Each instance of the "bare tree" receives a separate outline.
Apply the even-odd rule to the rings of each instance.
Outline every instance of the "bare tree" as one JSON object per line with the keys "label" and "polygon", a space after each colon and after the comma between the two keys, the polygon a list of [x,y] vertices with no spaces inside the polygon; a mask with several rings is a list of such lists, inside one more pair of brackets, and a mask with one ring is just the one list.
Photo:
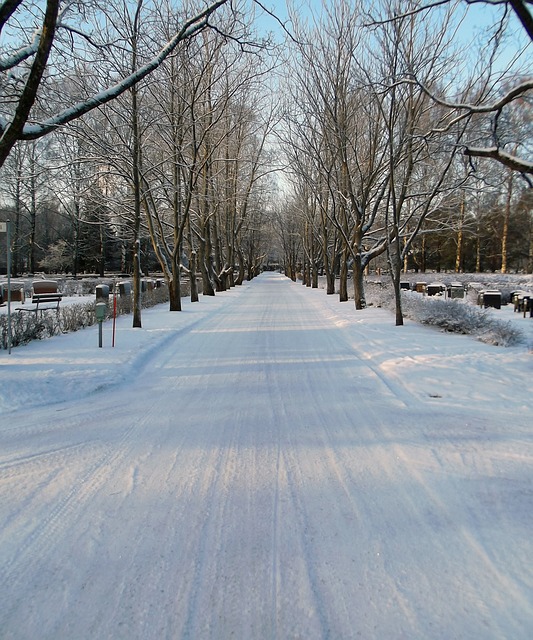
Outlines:
{"label": "bare tree", "polygon": [[[412,13],[400,19],[382,21],[375,38],[379,44],[375,58],[379,63],[376,78],[367,72],[369,80],[369,90],[375,93],[384,127],[388,161],[388,180],[386,193],[385,220],[387,255],[396,298],[396,325],[403,324],[400,289],[400,276],[407,252],[428,218],[439,216],[446,201],[461,185],[464,175],[453,171],[456,152],[464,132],[465,123],[448,124],[451,117],[448,111],[433,103],[424,92],[414,85],[401,82],[408,69],[424,78],[426,84],[438,85],[453,63],[448,54],[448,32],[451,15],[448,11],[441,18],[440,24],[421,13]],[[384,16],[393,16],[399,14],[399,5],[390,5],[383,6]]]}
{"label": "bare tree", "polygon": [[[143,140],[143,201],[148,229],[154,250],[169,287],[171,310],[181,310],[181,272],[188,274],[191,285],[191,299],[198,300],[195,288],[197,267],[202,275],[204,293],[211,294],[235,284],[234,265],[239,262],[238,284],[244,277],[244,257],[240,245],[253,196],[267,171],[265,144],[272,125],[272,110],[263,98],[267,92],[265,78],[269,67],[267,50],[258,44],[243,49],[239,43],[246,41],[259,43],[259,39],[250,32],[250,25],[230,10],[219,14],[224,36],[212,31],[181,45],[165,66],[156,73],[147,88],[150,94],[147,99],[154,122],[148,125]],[[170,6],[161,9],[155,25],[163,31],[177,19]]]}
{"label": "bare tree", "polygon": [[[174,51],[178,44],[208,27],[210,17],[229,0],[217,0],[182,23],[171,39],[161,45],[151,58],[142,64],[132,67],[128,73],[113,83],[44,117],[34,118],[34,104],[41,101],[46,90],[46,81],[48,70],[64,66],[57,61],[70,63],[80,42],[87,55],[99,57],[101,51],[112,49],[113,43],[97,39],[99,23],[102,19],[97,3],[80,4],[53,0],[47,0],[44,11],[36,0],[8,0],[0,5],[0,35],[7,35],[0,60],[0,71],[2,78],[0,133],[0,168],[17,141],[39,138],[80,117],[95,108],[111,101],[130,89],[153,72]],[[93,17],[92,30],[82,31],[81,24]]]}
{"label": "bare tree", "polygon": [[[438,104],[450,110],[454,122],[467,121],[476,116],[484,119],[486,132],[483,140],[467,139],[463,147],[465,156],[472,159],[485,158],[494,160],[516,172],[522,173],[532,186],[533,163],[531,159],[531,149],[525,145],[527,138],[506,145],[501,136],[501,124],[506,118],[507,112],[518,104],[527,106],[531,119],[531,94],[533,87],[527,53],[533,39],[533,17],[531,13],[529,0],[448,0],[402,3],[394,15],[376,19],[374,14],[369,19],[369,23],[374,25],[403,19],[408,16],[423,14],[449,4],[459,10],[461,3],[468,10],[473,5],[485,5],[494,17],[493,27],[487,32],[486,40],[479,45],[478,64],[474,64],[470,55],[471,76],[466,84],[469,89],[455,87],[455,93],[461,93],[461,99],[454,98],[454,88],[436,90],[415,73],[406,75],[406,80],[415,82]],[[509,47],[509,41],[516,52],[511,60],[506,62],[502,70],[501,51]],[[519,29],[513,29],[513,17],[518,21]],[[451,28],[450,37],[454,36]]]}
{"label": "bare tree", "polygon": [[[311,30],[303,27],[296,31],[297,42],[293,68],[290,75],[295,90],[292,109],[288,113],[288,126],[296,145],[294,155],[304,154],[312,156],[313,171],[306,173],[311,188],[318,194],[316,177],[320,176],[320,191],[328,190],[327,200],[321,195],[322,213],[326,215],[342,242],[334,261],[338,262],[340,274],[339,293],[342,302],[348,299],[347,282],[349,262],[353,267],[354,296],[356,308],[360,309],[365,306],[363,282],[364,260],[364,240],[376,220],[379,204],[383,197],[385,181],[383,171],[386,155],[382,141],[382,127],[376,103],[369,98],[365,78],[360,75],[361,60],[363,54],[361,11],[341,0],[327,8]],[[299,161],[297,167],[304,168],[307,162]]]}

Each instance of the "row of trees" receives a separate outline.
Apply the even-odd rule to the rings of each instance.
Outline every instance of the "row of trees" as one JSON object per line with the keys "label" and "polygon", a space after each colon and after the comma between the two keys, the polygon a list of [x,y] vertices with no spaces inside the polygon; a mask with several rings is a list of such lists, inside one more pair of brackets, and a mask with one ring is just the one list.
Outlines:
{"label": "row of trees", "polygon": [[[331,294],[339,277],[341,300],[348,300],[348,275],[352,272],[356,308],[365,307],[363,274],[374,267],[391,272],[397,295],[397,324],[402,322],[399,280],[402,269],[450,268],[465,270],[533,268],[531,201],[531,79],[522,72],[526,54],[513,42],[513,56],[501,57],[508,49],[511,18],[517,15],[527,50],[532,34],[527,0],[496,2],[501,11],[475,56],[472,47],[457,47],[457,32],[472,0],[374,2],[332,0],[308,20],[294,12],[281,58],[253,26],[258,0],[219,0],[207,5],[198,1],[153,3],[148,0],[112,0],[103,7],[91,0],[80,2],[8,0],[0,4],[0,205],[13,223],[14,271],[67,270],[72,272],[118,270],[134,274],[134,326],[140,326],[140,276],[149,270],[163,271],[169,287],[171,311],[181,309],[180,280],[184,273],[191,279],[194,300],[196,275],[201,276],[204,294],[212,295],[254,276],[269,256],[284,263],[288,276],[302,271],[305,283],[316,287],[318,272],[325,272]],[[287,183],[274,198],[274,172],[283,153]]]}
{"label": "row of trees", "polygon": [[[134,326],[141,326],[139,285],[142,272],[153,268],[163,272],[170,291],[170,310],[181,310],[181,279],[184,272],[190,279],[193,299],[197,299],[196,279],[201,276],[204,294],[212,295],[256,275],[265,253],[265,212],[271,186],[268,141],[274,122],[274,106],[267,76],[271,64],[270,45],[251,31],[253,16],[242,12],[236,4],[217,3],[217,22],[180,41],[162,64],[154,66],[146,80],[128,84],[127,91],[116,91],[113,100],[101,99],[99,105],[65,127],[12,147],[2,169],[3,201],[10,204],[13,223],[14,269],[32,271],[54,267],[78,273],[89,268],[102,274],[110,268],[133,272],[135,305]],[[82,24],[70,27],[71,46],[55,50],[57,59],[68,63],[68,72],[56,77],[50,72],[32,109],[32,118],[44,120],[49,110],[61,115],[77,95],[80,105],[90,103],[91,96],[108,95],[101,87],[120,87],[119,77],[128,78],[150,65],[162,43],[170,42],[183,24],[195,24],[195,16],[204,16],[200,3],[176,8],[172,3],[155,4],[119,0],[100,8],[89,3],[94,31],[81,34]]]}
{"label": "row of trees", "polygon": [[[363,273],[373,266],[384,265],[392,275],[397,301],[397,324],[402,324],[400,280],[401,270],[435,268],[508,270],[511,265],[533,268],[533,253],[529,161],[533,136],[530,102],[530,82],[512,69],[505,82],[498,53],[509,16],[505,15],[494,39],[492,52],[484,50],[484,67],[473,64],[472,50],[458,50],[454,35],[458,27],[459,2],[444,3],[438,12],[416,1],[376,2],[370,15],[364,3],[334,0],[309,22],[294,18],[295,37],[285,63],[290,69],[283,93],[288,96],[282,135],[294,192],[289,215],[280,217],[281,231],[299,221],[298,229],[283,233],[287,274],[294,278],[296,268],[301,267],[305,284],[316,286],[319,269],[326,274],[328,294],[335,291],[335,276],[340,277],[340,300],[348,300],[348,273],[352,271],[356,309],[365,307]],[[294,256],[293,234],[301,239],[301,256]],[[497,106],[491,111],[474,105],[489,104]],[[513,77],[516,85],[505,84]],[[499,163],[485,161],[489,156]]]}

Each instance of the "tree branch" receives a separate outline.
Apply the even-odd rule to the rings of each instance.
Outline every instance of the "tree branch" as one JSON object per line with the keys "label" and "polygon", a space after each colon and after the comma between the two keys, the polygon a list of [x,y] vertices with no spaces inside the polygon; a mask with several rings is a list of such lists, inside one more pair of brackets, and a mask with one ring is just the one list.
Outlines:
{"label": "tree branch", "polygon": [[[54,36],[58,13],[59,0],[48,0],[46,17],[39,42],[39,46],[26,87],[20,99],[13,121],[0,131],[3,135],[0,139],[0,168],[16,140],[28,140],[37,139],[103,105],[117,98],[158,68],[182,41],[194,35],[208,26],[208,19],[216,10],[228,2],[228,0],[216,0],[205,9],[185,22],[182,27],[151,61],[134,72],[115,85],[58,113],[54,116],[34,125],[26,125],[27,120],[41,82]],[[55,11],[52,20],[51,15]]]}
{"label": "tree branch", "polygon": [[38,50],[41,36],[41,30],[36,30],[33,35],[30,44],[17,50],[16,52],[0,61],[0,72],[6,71],[15,67],[20,64],[25,60],[35,55]]}
{"label": "tree branch", "polygon": [[487,113],[498,112],[505,106],[528,91],[533,90],[533,77],[519,83],[511,89],[497,101],[491,104],[485,105],[480,105],[465,103],[455,103],[446,101],[441,99],[436,96],[419,81],[415,80],[416,84],[436,103],[444,107],[456,110],[462,110],[472,114],[475,113]]}
{"label": "tree branch", "polygon": [[[502,5],[509,5],[521,23],[524,29],[532,41],[533,39],[533,17],[526,5],[531,4],[531,0],[465,0],[466,4],[486,4],[495,6]],[[428,2],[413,9],[386,19],[380,20],[373,19],[370,15],[370,22],[365,26],[373,26],[386,24],[393,21],[406,18],[450,3],[450,0],[435,0],[432,2]]]}
{"label": "tree branch", "polygon": [[21,137],[23,129],[35,100],[49,57],[55,35],[60,0],[47,0],[46,10],[38,45],[34,60],[12,120],[5,128],[0,130],[0,167],[2,166],[12,147]]}
{"label": "tree branch", "polygon": [[22,4],[23,0],[4,0],[0,5],[0,32],[10,17],[16,10],[20,4]]}
{"label": "tree branch", "polygon": [[466,147],[463,154],[469,157],[477,157],[494,159],[509,168],[520,173],[529,174],[533,174],[533,162],[523,160],[496,147],[484,148]]}
{"label": "tree branch", "polygon": [[509,0],[509,3],[531,40],[533,40],[533,17],[527,8],[525,0]]}

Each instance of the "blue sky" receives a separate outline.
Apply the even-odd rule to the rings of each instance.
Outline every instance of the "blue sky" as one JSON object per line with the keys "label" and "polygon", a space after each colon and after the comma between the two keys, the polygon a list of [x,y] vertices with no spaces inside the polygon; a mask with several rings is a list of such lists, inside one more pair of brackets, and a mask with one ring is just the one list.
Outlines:
{"label": "blue sky", "polygon": [[[468,14],[464,22],[464,28],[465,36],[472,35],[475,31],[486,28],[493,22],[495,15],[499,15],[501,8],[497,8],[484,4],[469,5]],[[287,0],[260,0],[263,5],[277,15],[280,19],[284,20],[288,19]],[[323,3],[322,0],[289,0],[289,4],[294,8],[296,8],[299,14],[308,12],[309,8],[319,11]],[[270,17],[266,16],[261,19],[265,24],[276,23]],[[466,7],[466,3],[462,3],[462,7]]]}
{"label": "blue sky", "polygon": [[[498,19],[502,11],[501,7],[492,7],[486,4],[476,4],[467,6],[466,2],[462,2],[460,10],[469,9],[459,31],[459,36],[467,45],[475,40]],[[502,57],[509,59],[515,50],[528,42],[527,38],[522,37],[523,31],[517,19],[512,15],[511,24],[511,30],[507,31],[508,36],[506,44],[508,54]],[[299,15],[309,13],[309,8],[319,12],[323,4],[322,0],[289,0],[289,4],[296,9]],[[273,12],[283,21],[288,20],[287,0],[260,0],[265,7]],[[259,22],[266,31],[272,31],[282,37],[282,31],[278,23],[268,15],[264,15]]]}

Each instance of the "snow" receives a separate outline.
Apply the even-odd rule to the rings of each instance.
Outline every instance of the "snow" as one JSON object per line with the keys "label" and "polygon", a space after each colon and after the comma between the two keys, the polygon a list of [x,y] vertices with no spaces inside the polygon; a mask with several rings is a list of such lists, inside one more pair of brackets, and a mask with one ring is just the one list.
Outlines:
{"label": "snow", "polygon": [[[0,634],[3,639],[287,639],[404,638],[415,639],[530,639],[533,626],[533,456],[531,382],[533,355],[526,345],[503,349],[412,323],[397,328],[389,311],[373,308],[359,311],[320,290],[312,290],[276,274],[264,274],[252,282],[169,314],[165,306],[143,311],[143,329],[130,329],[131,317],[118,318],[116,346],[111,348],[111,323],[104,324],[104,346],[99,350],[97,327],[0,352]],[[512,319],[531,331],[533,320],[516,316]]]}

